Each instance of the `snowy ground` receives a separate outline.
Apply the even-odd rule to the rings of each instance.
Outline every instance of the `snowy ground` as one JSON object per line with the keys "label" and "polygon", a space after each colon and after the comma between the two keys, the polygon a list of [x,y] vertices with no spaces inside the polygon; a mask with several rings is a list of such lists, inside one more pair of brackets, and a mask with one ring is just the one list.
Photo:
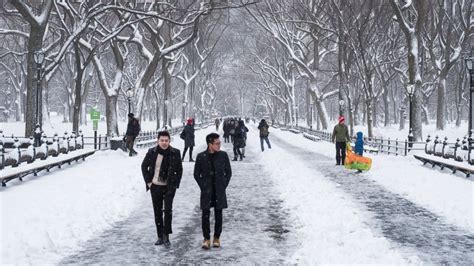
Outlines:
{"label": "snowy ground", "polygon": [[[1,264],[19,263],[46,264],[218,263],[222,264],[277,263],[314,264],[318,263],[411,264],[470,264],[474,263],[473,194],[472,182],[462,177],[425,167],[413,159],[382,155],[373,156],[373,168],[369,173],[357,174],[334,166],[334,146],[324,142],[316,143],[294,134],[273,129],[271,133],[272,149],[262,153],[256,129],[252,124],[250,128],[246,157],[243,162],[232,162],[233,174],[228,190],[229,209],[224,210],[224,226],[221,249],[206,251],[199,249],[202,238],[199,205],[199,190],[192,176],[193,163],[185,162],[183,180],[174,200],[172,245],[170,249],[154,246],[156,235],[150,196],[146,194],[139,166],[146,150],[139,150],[139,156],[131,158],[120,152],[101,152],[81,162],[43,176],[28,177],[26,182],[11,181],[6,189],[0,189],[1,211]],[[204,137],[212,128],[196,132],[196,147],[194,156],[205,148]],[[174,136],[172,144],[182,150],[182,141]],[[223,143],[223,147],[231,156],[231,145]]]}

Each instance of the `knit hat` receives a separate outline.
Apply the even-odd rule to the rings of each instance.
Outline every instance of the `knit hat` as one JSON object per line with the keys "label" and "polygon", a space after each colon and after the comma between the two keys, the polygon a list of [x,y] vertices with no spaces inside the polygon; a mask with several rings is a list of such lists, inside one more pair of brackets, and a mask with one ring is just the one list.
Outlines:
{"label": "knit hat", "polygon": [[345,120],[344,116],[340,116],[339,119],[339,123],[343,123]]}
{"label": "knit hat", "polygon": [[188,125],[192,125],[193,124],[193,120],[194,119],[191,118],[187,119],[187,123]]}
{"label": "knit hat", "polygon": [[133,113],[129,113],[128,116],[130,118],[134,118],[134,114]]}

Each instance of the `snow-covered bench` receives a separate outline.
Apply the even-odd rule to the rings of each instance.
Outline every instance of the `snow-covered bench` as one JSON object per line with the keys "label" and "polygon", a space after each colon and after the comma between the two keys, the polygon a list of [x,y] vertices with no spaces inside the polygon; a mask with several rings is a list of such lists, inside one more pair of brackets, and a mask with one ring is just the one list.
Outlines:
{"label": "snow-covered bench", "polygon": [[85,160],[85,158],[95,153],[95,150],[91,150],[79,149],[56,157],[52,157],[47,160],[37,160],[31,163],[22,165],[16,168],[11,167],[3,169],[0,174],[0,181],[5,188],[7,182],[14,179],[19,178],[22,182],[24,177],[30,174],[34,174],[35,177],[39,172],[45,170],[48,172],[55,167],[61,168],[65,164],[70,164],[74,161]]}
{"label": "snow-covered bench", "polygon": [[293,128],[289,128],[291,129],[287,130],[295,134],[299,134],[302,132],[298,130]]}
{"label": "snow-covered bench", "polygon": [[428,136],[425,147],[425,154],[417,154],[413,156],[425,165],[429,163],[434,167],[438,166],[442,169],[446,168],[450,169],[455,173],[458,171],[463,172],[468,178],[474,171],[474,150],[468,144],[467,137],[461,142],[459,138],[456,141],[456,143],[449,143],[446,137],[442,142],[437,136],[432,141],[430,136]]}
{"label": "snow-covered bench", "polygon": [[451,160],[453,159],[448,159],[433,155],[427,154],[417,154],[419,155],[414,155],[415,158],[423,162],[424,165],[428,164],[428,163],[432,165],[432,167],[438,166],[442,169],[447,168],[452,170],[454,175],[457,171],[463,172],[467,176],[465,177],[470,177],[470,175],[474,173],[474,166],[466,163],[467,162],[462,162]]}
{"label": "snow-covered bench", "polygon": [[306,133],[303,133],[303,136],[308,139],[313,141],[317,142],[321,140],[322,139],[317,136]]}

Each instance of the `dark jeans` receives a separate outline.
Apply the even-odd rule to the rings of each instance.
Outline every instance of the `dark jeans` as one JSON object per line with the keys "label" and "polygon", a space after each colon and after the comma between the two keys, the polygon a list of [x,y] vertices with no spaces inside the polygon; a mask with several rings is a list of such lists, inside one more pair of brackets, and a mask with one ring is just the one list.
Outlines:
{"label": "dark jeans", "polygon": [[[157,230],[157,234],[159,238],[163,238],[163,234],[172,234],[172,207],[173,201],[175,194],[176,189],[168,189],[167,186],[159,186],[152,184],[151,189],[151,194],[155,219],[155,222]],[[163,220],[163,202],[164,204],[164,223]]]}
{"label": "dark jeans", "polygon": [[[210,210],[203,210],[202,213],[202,223],[203,237],[206,239],[210,239]],[[223,222],[222,213],[222,209],[218,210],[214,208],[215,217],[214,238],[220,238],[220,237],[222,230],[222,220]]]}
{"label": "dark jeans", "polygon": [[192,160],[193,147],[191,146],[192,147],[185,146],[182,157],[182,160],[184,160],[186,152],[187,152],[187,151],[189,147],[189,159]]}
{"label": "dark jeans", "polygon": [[336,142],[336,161],[337,165],[340,165],[342,163],[343,166],[344,164],[344,163],[346,155],[346,142]]}
{"label": "dark jeans", "polygon": [[268,138],[268,136],[264,137],[260,137],[261,149],[263,152],[264,150],[264,141],[266,142],[269,149],[271,149],[271,145],[270,142]]}
{"label": "dark jeans", "polygon": [[130,152],[135,152],[134,148],[133,150],[134,142],[136,137],[132,136],[126,136],[126,140],[127,148],[129,151]]}
{"label": "dark jeans", "polygon": [[239,157],[236,155],[239,155],[242,160],[243,156],[242,153],[240,149],[237,145],[235,145],[233,146],[234,158],[235,158]]}

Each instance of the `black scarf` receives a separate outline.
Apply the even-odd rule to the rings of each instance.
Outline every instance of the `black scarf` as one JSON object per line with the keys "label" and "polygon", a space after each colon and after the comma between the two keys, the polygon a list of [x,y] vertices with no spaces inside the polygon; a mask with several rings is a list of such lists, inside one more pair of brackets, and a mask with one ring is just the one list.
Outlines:
{"label": "black scarf", "polygon": [[161,147],[157,146],[157,152],[163,156],[163,159],[160,168],[160,176],[164,179],[162,180],[167,180],[168,176],[168,169],[170,165],[170,161],[171,149],[169,146],[167,149],[162,149]]}

